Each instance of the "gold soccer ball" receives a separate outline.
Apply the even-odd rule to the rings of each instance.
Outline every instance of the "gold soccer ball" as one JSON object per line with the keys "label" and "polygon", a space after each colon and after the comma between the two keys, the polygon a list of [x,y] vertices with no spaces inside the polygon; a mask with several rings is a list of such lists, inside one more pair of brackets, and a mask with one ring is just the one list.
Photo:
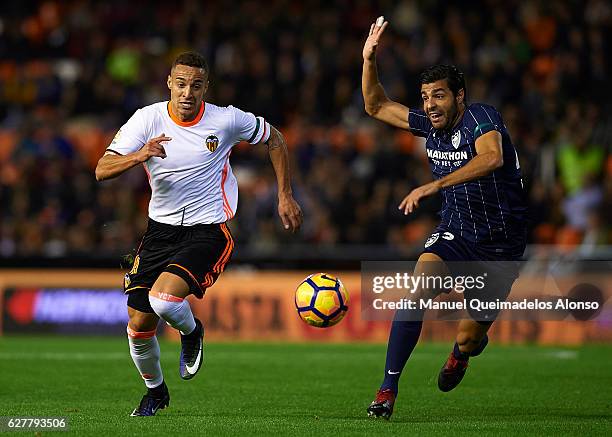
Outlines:
{"label": "gold soccer ball", "polygon": [[298,314],[303,321],[312,326],[324,328],[332,326],[336,324],[342,320],[348,310],[349,295],[341,281],[334,276],[326,273],[317,273],[311,275],[304,279],[295,292],[295,303]]}

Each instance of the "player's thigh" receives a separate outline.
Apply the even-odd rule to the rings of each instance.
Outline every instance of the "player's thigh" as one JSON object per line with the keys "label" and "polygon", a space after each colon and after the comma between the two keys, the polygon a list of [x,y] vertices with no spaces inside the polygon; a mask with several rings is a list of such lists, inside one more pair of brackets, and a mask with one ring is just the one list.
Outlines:
{"label": "player's thigh", "polygon": [[[223,271],[233,252],[234,242],[230,232],[225,224],[218,224],[214,225],[202,225],[194,229],[189,239],[183,242],[164,270],[164,274],[160,275],[153,288],[155,292],[166,292],[180,297],[184,297],[189,294],[193,294],[198,298],[202,298],[207,288],[212,286]],[[183,280],[184,284],[174,279],[170,274]]]}
{"label": "player's thigh", "polygon": [[165,271],[159,275],[159,276],[152,286],[150,293],[155,295],[158,294],[167,294],[182,298],[188,296],[191,292],[189,284],[181,277],[175,274]]}
{"label": "player's thigh", "polygon": [[[435,253],[426,252],[420,255],[415,266],[413,274],[414,277],[430,278],[443,277],[449,274],[448,269],[443,259]],[[415,292],[419,298],[434,298],[443,292],[447,291],[435,285],[441,281],[425,280],[421,282],[421,288]]]}
{"label": "player's thigh", "polygon": [[499,302],[505,302],[510,293],[513,285],[519,274],[519,263],[515,261],[487,261],[485,262],[471,263],[468,272],[470,276],[475,277],[479,276],[483,281],[484,287],[465,288],[464,294],[467,310],[471,318],[478,323],[482,324],[491,323],[497,319],[501,310],[498,307]]}
{"label": "player's thigh", "polygon": [[[148,292],[170,262],[177,249],[176,241],[180,235],[180,230],[175,227],[158,223],[152,220],[149,220],[148,228],[138,248],[134,262],[129,273],[125,275],[124,288],[125,292],[131,297],[127,303],[135,309],[143,311],[141,307],[145,308],[144,312],[154,312],[148,307]],[[140,294],[145,290],[144,294]]]}
{"label": "player's thigh", "polygon": [[426,253],[421,253],[417,261],[417,267],[419,264],[423,264],[431,262],[442,262],[443,264],[444,260],[441,257],[434,253],[424,252]]}
{"label": "player's thigh", "polygon": [[[439,290],[431,289],[426,281],[415,281],[415,287],[410,289],[404,297],[413,304],[397,310],[394,316],[394,321],[422,321],[425,311],[420,303],[423,300],[432,300],[439,294]],[[413,278],[426,278],[437,274],[444,269],[444,262],[438,255],[431,253],[421,253],[412,272]]]}

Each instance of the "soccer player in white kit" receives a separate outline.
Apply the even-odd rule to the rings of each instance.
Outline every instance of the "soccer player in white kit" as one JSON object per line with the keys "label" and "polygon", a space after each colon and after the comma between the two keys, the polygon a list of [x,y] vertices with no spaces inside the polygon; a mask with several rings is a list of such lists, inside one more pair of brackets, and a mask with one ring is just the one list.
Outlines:
{"label": "soccer player in white kit", "polygon": [[121,128],[97,165],[95,172],[98,181],[116,177],[133,167],[143,163],[151,186],[148,228],[137,251],[131,271],[125,277],[129,320],[127,331],[131,356],[145,383],[147,391],[131,416],[150,416],[169,405],[169,393],[162,374],[156,330],[160,318],[181,333],[181,352],[179,370],[182,379],[190,379],[198,372],[203,360],[203,325],[193,315],[186,297],[191,293],[201,299],[207,288],[213,285],[232,255],[234,243],[226,223],[236,213],[238,192],[237,182],[229,163],[229,157],[233,146],[242,141],[252,144],[267,144],[270,158],[276,174],[278,187],[278,212],[285,229],[294,233],[302,224],[302,211],[292,195],[286,143],[281,133],[262,118],[232,106],[222,107],[203,101],[208,85],[208,69],[205,59],[199,53],[187,52],[179,55],[173,63],[167,82],[171,101],[155,103],[140,109]]}

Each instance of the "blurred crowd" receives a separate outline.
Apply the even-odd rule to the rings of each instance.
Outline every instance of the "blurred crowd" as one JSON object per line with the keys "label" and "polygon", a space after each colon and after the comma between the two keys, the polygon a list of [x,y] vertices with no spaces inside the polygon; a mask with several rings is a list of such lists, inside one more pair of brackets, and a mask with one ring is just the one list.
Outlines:
{"label": "blurred crowd", "polygon": [[391,21],[378,52],[379,74],[389,96],[412,107],[420,105],[418,73],[425,67],[438,62],[457,64],[466,74],[468,100],[490,103],[500,110],[517,147],[530,202],[529,242],[585,250],[612,243],[612,160],[609,154],[612,136],[610,69],[612,8],[607,0],[563,1],[368,1],[177,1],[173,2],[68,0],[64,1],[2,2],[0,13],[0,257],[40,255],[53,256],[126,253],[137,244],[145,228],[149,189],[143,169],[136,168],[117,179],[97,184],[92,169],[115,133],[138,107],[169,98],[165,81],[174,55],[191,48],[205,54],[211,67],[209,101],[221,105],[231,104],[263,116],[283,132],[291,150],[295,195],[305,211],[305,226],[298,236],[285,236],[276,214],[275,178],[264,147],[237,146],[231,161],[241,187],[238,213],[231,226],[240,245],[263,251],[294,244],[325,246],[378,244],[398,248],[421,244],[436,222],[440,198],[429,199],[413,216],[405,217],[396,207],[409,190],[431,179],[421,141],[406,132],[386,127],[366,116],[360,91],[362,45],[370,24],[379,14]]}

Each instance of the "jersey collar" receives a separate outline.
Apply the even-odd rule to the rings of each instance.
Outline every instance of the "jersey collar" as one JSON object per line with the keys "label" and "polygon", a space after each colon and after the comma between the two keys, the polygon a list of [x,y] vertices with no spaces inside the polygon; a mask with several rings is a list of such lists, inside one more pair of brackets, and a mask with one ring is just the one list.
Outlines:
{"label": "jersey collar", "polygon": [[190,127],[196,125],[202,118],[204,111],[205,104],[206,103],[202,102],[198,113],[193,120],[184,122],[179,119],[172,111],[170,102],[168,102],[167,107],[168,114],[171,119],[178,125],[182,127]]}

